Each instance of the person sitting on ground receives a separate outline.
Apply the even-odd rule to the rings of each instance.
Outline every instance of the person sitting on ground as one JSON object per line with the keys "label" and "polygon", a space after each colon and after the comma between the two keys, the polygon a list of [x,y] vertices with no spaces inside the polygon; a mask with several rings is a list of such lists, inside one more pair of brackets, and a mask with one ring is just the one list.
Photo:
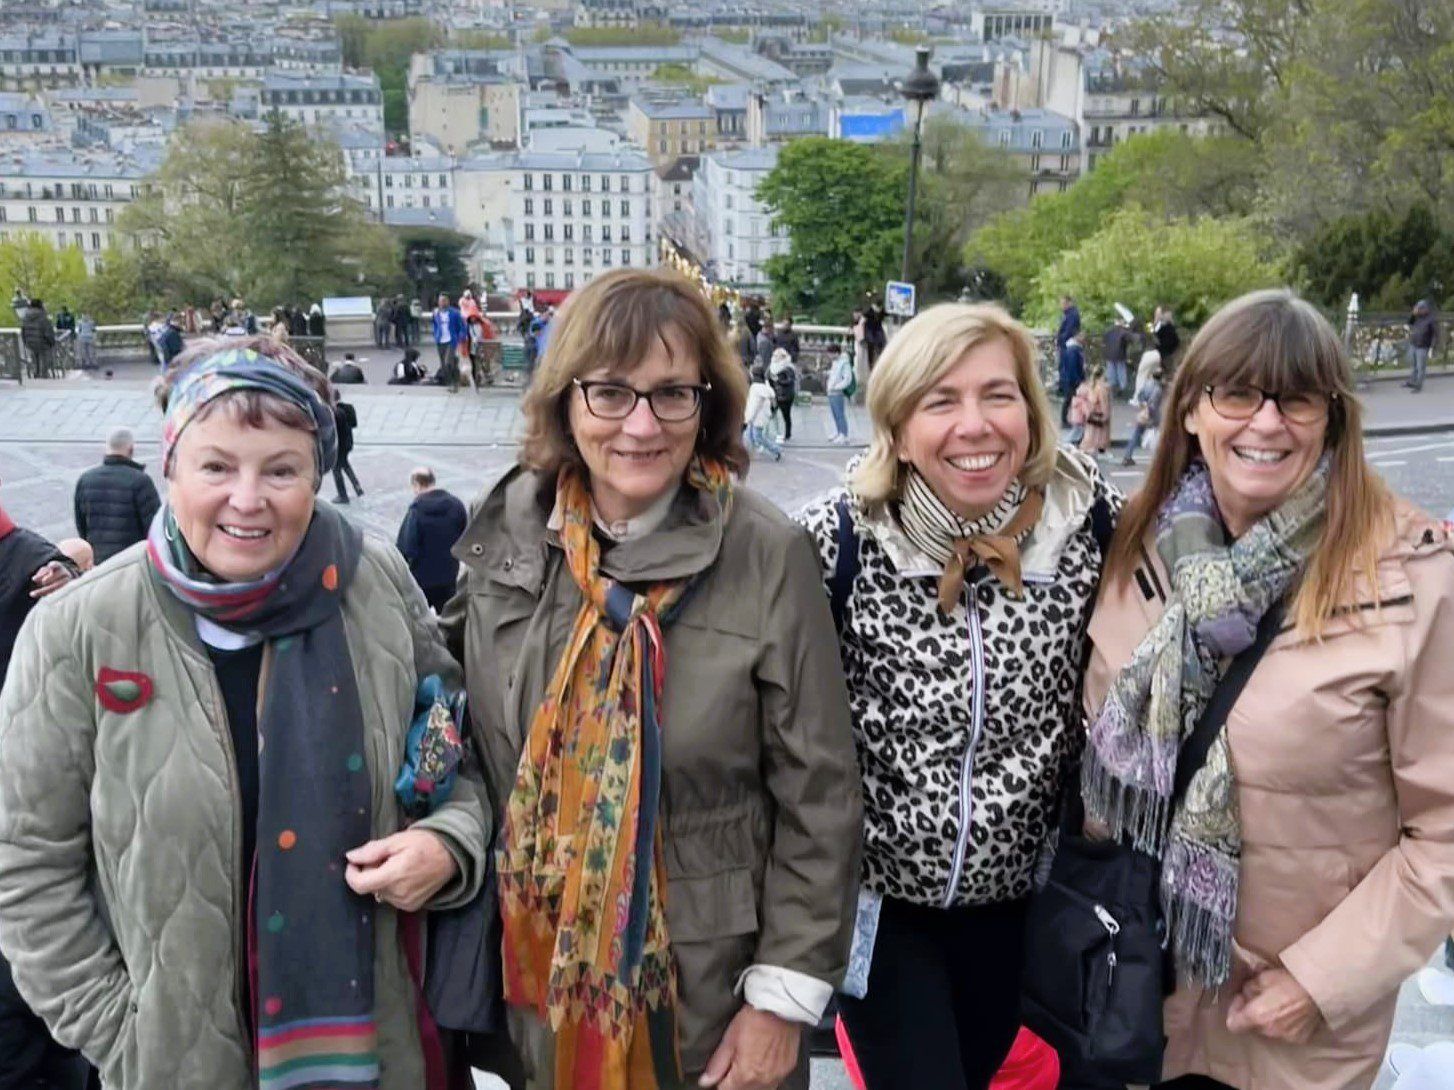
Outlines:
{"label": "person sitting on ground", "polygon": [[[329,376],[329,380],[333,385],[354,384],[366,384],[366,378],[356,360],[353,352],[345,352],[343,361],[335,366]],[[415,351],[415,358],[419,354]]]}
{"label": "person sitting on ground", "polygon": [[410,481],[414,496],[398,532],[397,545],[431,607],[439,614],[454,592],[460,562],[452,555],[451,550],[465,529],[468,519],[466,508],[458,498],[438,485],[433,470],[427,467],[418,467],[411,472]]}
{"label": "person sitting on ground", "polygon": [[109,435],[102,464],[87,470],[78,479],[74,494],[74,517],[77,533],[93,547],[97,562],[103,563],[130,546],[145,539],[160,502],[156,487],[140,463],[134,460],[134,436],[128,428],[116,428]]}
{"label": "person sitting on ground", "polygon": [[388,381],[388,385],[413,385],[421,383],[426,378],[426,370],[419,362],[419,350],[413,346],[404,350],[402,358],[395,366],[393,373]]}

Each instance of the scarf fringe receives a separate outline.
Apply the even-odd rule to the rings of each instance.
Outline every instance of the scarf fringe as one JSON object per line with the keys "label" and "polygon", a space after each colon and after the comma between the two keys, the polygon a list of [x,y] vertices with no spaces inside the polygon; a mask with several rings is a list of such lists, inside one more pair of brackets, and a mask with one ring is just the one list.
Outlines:
{"label": "scarf fringe", "polygon": [[1104,764],[1094,747],[1087,746],[1083,757],[1081,783],[1082,796],[1087,816],[1104,823],[1115,839],[1129,839],[1135,848],[1158,859],[1163,855],[1170,818],[1169,800],[1140,785],[1126,782]]}

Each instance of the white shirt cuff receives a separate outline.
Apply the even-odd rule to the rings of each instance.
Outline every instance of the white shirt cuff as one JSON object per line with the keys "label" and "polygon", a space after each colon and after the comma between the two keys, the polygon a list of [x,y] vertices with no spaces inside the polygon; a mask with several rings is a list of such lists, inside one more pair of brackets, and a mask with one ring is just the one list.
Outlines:
{"label": "white shirt cuff", "polygon": [[812,1026],[818,1025],[834,992],[834,986],[807,974],[781,967],[757,964],[748,967],[741,975],[734,990],[742,994],[748,1005],[792,1022]]}

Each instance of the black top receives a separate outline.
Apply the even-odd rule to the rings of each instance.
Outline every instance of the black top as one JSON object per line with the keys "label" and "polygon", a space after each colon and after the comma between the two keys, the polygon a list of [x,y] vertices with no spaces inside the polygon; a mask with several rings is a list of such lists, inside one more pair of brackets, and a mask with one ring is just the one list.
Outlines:
{"label": "black top", "polygon": [[77,483],[74,498],[74,519],[79,534],[91,544],[98,565],[131,545],[144,539],[160,505],[159,494],[153,482],[139,463],[119,455],[107,455],[102,464],[84,472]]}
{"label": "black top", "polygon": [[237,650],[225,650],[204,644],[213,665],[222,693],[235,756],[242,806],[243,867],[244,881],[249,882],[256,845],[260,779],[259,775],[257,710],[263,643]]}
{"label": "black top", "polygon": [[26,617],[38,601],[30,596],[34,587],[32,580],[40,568],[53,561],[62,561],[70,567],[70,563],[51,542],[28,530],[17,528],[0,539],[0,686],[4,682],[15,640]]}
{"label": "black top", "polygon": [[400,528],[396,545],[406,560],[417,583],[425,590],[455,586],[460,562],[450,552],[468,524],[468,515],[464,505],[459,499],[443,489],[435,488],[421,494],[413,500]]}

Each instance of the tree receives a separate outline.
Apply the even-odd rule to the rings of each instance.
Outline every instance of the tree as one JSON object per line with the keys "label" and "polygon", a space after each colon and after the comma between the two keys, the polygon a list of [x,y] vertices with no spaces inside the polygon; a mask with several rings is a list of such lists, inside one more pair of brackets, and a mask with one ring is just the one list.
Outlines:
{"label": "tree", "polygon": [[465,256],[475,240],[470,236],[443,228],[412,227],[395,229],[394,233],[399,250],[405,255],[419,252],[433,268],[435,272],[426,272],[416,281],[404,280],[409,292],[428,305],[443,291],[455,300],[470,279]]}
{"label": "tree", "polygon": [[156,284],[143,280],[143,294],[197,301],[240,295],[260,305],[303,301],[341,292],[356,293],[362,279],[397,276],[397,252],[387,229],[367,221],[360,206],[345,194],[342,153],[337,145],[275,114],[260,137],[244,124],[219,121],[197,122],[180,130],[144,194],[122,213],[117,226],[164,274]]}
{"label": "tree", "polygon": [[780,152],[777,165],[758,186],[757,197],[767,205],[778,224],[791,238],[788,253],[771,258],[766,265],[779,304],[793,310],[805,310],[827,319],[844,320],[866,290],[877,290],[895,270],[901,244],[907,173],[907,163],[874,147],[814,136],[789,143]]}
{"label": "tree", "polygon": [[657,66],[651,77],[652,82],[682,86],[697,94],[703,94],[709,87],[722,81],[715,77],[700,75],[687,65],[676,63],[668,63]]}
{"label": "tree", "polygon": [[376,22],[353,13],[335,17],[334,24],[340,40],[345,67],[373,69],[379,78],[383,102],[386,128],[391,133],[407,133],[407,74],[411,57],[416,53],[427,52],[442,45],[445,39],[443,31],[429,19],[413,18]]}
{"label": "tree", "polygon": [[673,46],[680,43],[682,34],[670,27],[657,22],[643,22],[634,27],[573,27],[564,31],[563,36],[570,44],[578,46]]}
{"label": "tree", "polygon": [[1064,293],[1074,296],[1090,328],[1108,326],[1114,319],[1114,302],[1129,306],[1137,316],[1148,317],[1157,304],[1169,305],[1182,323],[1196,327],[1227,301],[1255,288],[1272,286],[1284,281],[1283,271],[1275,255],[1269,253],[1269,240],[1246,220],[1204,218],[1193,221],[1161,218],[1135,206],[1116,211],[1098,231],[1048,265],[1034,280],[1034,290],[1026,309],[1029,321],[1052,328],[1059,318],[1059,300]]}
{"label": "tree", "polygon": [[1428,296],[1440,303],[1454,288],[1454,237],[1442,230],[1432,209],[1417,204],[1400,217],[1383,210],[1341,217],[1320,229],[1299,249],[1294,261],[1309,297],[1329,307],[1345,306],[1350,292],[1357,292],[1366,310],[1404,310],[1414,299]]}
{"label": "tree", "polygon": [[78,314],[87,314],[100,324],[136,322],[147,309],[164,309],[167,301],[160,295],[150,295],[147,290],[148,273],[146,255],[132,249],[113,244],[100,256],[95,273],[83,283],[74,307]]}
{"label": "tree", "polygon": [[0,293],[6,306],[17,289],[28,298],[41,298],[52,312],[60,305],[74,306],[87,277],[84,259],[80,250],[73,247],[59,250],[44,236],[37,232],[23,231],[0,243]]}
{"label": "tree", "polygon": [[500,51],[513,49],[513,42],[509,36],[476,29],[457,29],[450,34],[450,45],[454,48],[465,50],[489,50]]}

